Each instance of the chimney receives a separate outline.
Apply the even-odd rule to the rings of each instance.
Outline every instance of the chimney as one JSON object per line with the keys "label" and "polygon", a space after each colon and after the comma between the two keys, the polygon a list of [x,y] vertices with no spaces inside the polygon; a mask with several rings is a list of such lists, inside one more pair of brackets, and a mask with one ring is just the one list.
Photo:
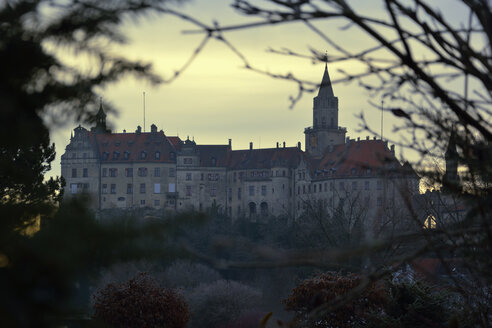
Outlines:
{"label": "chimney", "polygon": [[232,148],[232,139],[229,138],[228,140],[229,148]]}
{"label": "chimney", "polygon": [[287,147],[286,146],[286,142],[284,140],[283,144],[283,148]]}
{"label": "chimney", "polygon": [[374,135],[373,140],[376,140],[376,136],[375,137]]}
{"label": "chimney", "polygon": [[126,133],[126,130],[124,128],[123,133]]}
{"label": "chimney", "polygon": [[369,136],[366,136],[366,140],[369,140]]}
{"label": "chimney", "polygon": [[253,148],[253,142],[250,142],[250,150],[254,149]]}
{"label": "chimney", "polygon": [[301,148],[301,142],[298,142],[297,147],[300,151]]}
{"label": "chimney", "polygon": [[152,124],[151,127],[151,133],[156,133],[157,131],[157,126],[154,124]]}
{"label": "chimney", "polygon": [[346,137],[346,143],[349,143],[350,139],[350,137]]}
{"label": "chimney", "polygon": [[278,150],[279,146],[279,142],[276,143],[276,147]]}
{"label": "chimney", "polygon": [[360,141],[360,137],[358,137],[357,140],[358,143]]}
{"label": "chimney", "polygon": [[136,133],[139,134],[141,133],[141,126],[137,126],[137,128]]}

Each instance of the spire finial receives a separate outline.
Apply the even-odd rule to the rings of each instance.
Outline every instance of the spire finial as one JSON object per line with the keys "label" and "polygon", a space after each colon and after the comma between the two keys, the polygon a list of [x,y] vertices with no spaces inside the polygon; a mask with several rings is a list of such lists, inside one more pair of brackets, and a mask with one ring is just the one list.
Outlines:
{"label": "spire finial", "polygon": [[327,68],[327,64],[328,60],[327,50],[325,50],[325,68]]}

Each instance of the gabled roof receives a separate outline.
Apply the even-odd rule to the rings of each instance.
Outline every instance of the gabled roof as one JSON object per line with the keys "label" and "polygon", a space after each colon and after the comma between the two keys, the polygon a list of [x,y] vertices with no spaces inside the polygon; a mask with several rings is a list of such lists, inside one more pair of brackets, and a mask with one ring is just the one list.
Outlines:
{"label": "gabled roof", "polygon": [[327,151],[320,160],[309,159],[308,163],[312,173],[313,178],[321,179],[329,177],[333,177],[337,178],[355,176],[366,176],[386,174],[392,174],[405,171],[392,152],[388,149],[383,141],[379,140],[366,140],[354,141],[356,140],[341,145],[337,145],[333,147],[332,151]]}
{"label": "gabled roof", "polygon": [[254,149],[246,150],[240,150],[232,151],[230,155],[229,166],[230,169],[265,169],[277,166],[283,166],[292,167],[297,165],[303,155],[302,151],[296,147],[289,147],[285,148]]}
{"label": "gabled roof", "polygon": [[[142,162],[157,162],[172,163],[176,160],[171,158],[171,154],[176,152],[175,148],[162,131],[159,132],[137,133],[125,133],[95,134],[94,135],[100,157],[102,162],[109,163]],[[140,157],[143,151],[146,155],[145,158]],[[158,160],[156,157],[156,152],[160,152]],[[127,152],[127,158],[124,157]]]}

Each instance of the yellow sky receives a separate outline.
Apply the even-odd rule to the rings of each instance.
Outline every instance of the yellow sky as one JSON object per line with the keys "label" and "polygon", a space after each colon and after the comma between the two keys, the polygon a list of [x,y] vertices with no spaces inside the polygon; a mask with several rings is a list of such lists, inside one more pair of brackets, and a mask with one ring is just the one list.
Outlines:
{"label": "yellow sky", "polygon": [[[134,131],[137,125],[143,125],[143,101],[142,92],[146,91],[146,130],[153,122],[168,135],[178,135],[183,139],[189,136],[200,144],[226,144],[231,137],[234,150],[248,148],[251,141],[263,148],[274,147],[276,143],[285,141],[288,146],[294,146],[300,140],[304,148],[304,128],[312,124],[312,99],[315,94],[307,94],[290,110],[289,96],[297,94],[297,87],[294,83],[274,79],[244,69],[241,60],[220,42],[212,40],[183,75],[172,83],[153,87],[139,80],[128,78],[122,80],[102,92],[104,99],[111,102],[119,111],[118,117],[109,114],[108,119],[116,131]],[[228,40],[243,53],[253,66],[276,73],[292,72],[300,78],[320,83],[325,64],[268,53],[265,49],[285,47],[308,54],[310,47],[322,52],[331,50],[323,40],[303,25],[297,24],[244,30],[225,34]],[[138,20],[137,24],[130,21],[122,29],[129,38],[130,44],[111,49],[130,58],[152,62],[157,73],[167,78],[184,63],[201,40],[202,35],[183,35],[182,30],[196,29],[192,25],[168,16],[153,16]],[[370,96],[368,92],[354,84],[335,84],[334,91],[339,98],[339,125],[347,127],[350,138],[365,137],[366,132],[357,132],[360,122],[355,116],[363,111],[371,126],[379,132],[380,112],[369,105]],[[228,6],[229,1],[193,1],[180,9],[210,24],[214,19],[225,25],[251,20],[237,15]],[[345,24],[335,21],[318,23],[318,27],[353,51],[371,45],[368,38],[350,31],[342,32],[337,28]],[[50,175],[60,175],[59,158],[69,140],[70,132],[75,126],[75,121],[52,130],[52,138],[56,145],[57,155]],[[337,71],[340,67],[347,70],[356,68],[352,62],[342,65],[329,65],[331,79],[335,80],[341,76]],[[393,119],[388,116],[385,120],[385,136],[399,138],[391,134]],[[379,9],[359,0],[360,6],[366,6],[367,11],[374,11]]]}

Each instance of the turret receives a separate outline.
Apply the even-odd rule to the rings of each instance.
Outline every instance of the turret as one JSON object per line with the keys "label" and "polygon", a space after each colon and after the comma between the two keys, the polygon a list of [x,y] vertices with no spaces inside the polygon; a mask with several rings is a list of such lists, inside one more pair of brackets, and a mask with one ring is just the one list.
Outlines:
{"label": "turret", "polygon": [[343,144],[345,139],[346,129],[338,126],[338,99],[334,94],[326,62],[325,67],[318,94],[313,100],[313,125],[305,129],[305,135],[306,151],[310,156],[317,157],[321,157],[328,147],[334,145]]}
{"label": "turret", "polygon": [[106,115],[103,108],[102,104],[102,100],[100,100],[100,106],[98,111],[95,117],[95,121],[96,125],[95,126],[91,128],[91,131],[99,133],[111,133],[111,130],[108,129],[106,123]]}

